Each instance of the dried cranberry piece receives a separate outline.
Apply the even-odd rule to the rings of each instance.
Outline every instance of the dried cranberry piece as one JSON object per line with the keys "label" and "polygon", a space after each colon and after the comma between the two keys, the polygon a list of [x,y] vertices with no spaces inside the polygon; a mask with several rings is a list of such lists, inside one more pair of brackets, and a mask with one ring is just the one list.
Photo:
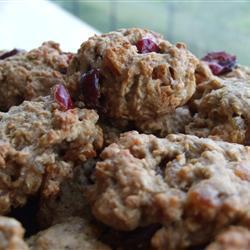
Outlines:
{"label": "dried cranberry piece", "polygon": [[94,108],[98,106],[99,105],[100,91],[100,71],[97,69],[91,69],[91,70],[83,74],[82,75],[80,79],[80,85],[82,93],[84,97],[84,101],[87,107]]}
{"label": "dried cranberry piece", "polygon": [[0,55],[0,60],[2,60],[15,55],[23,51],[18,49],[14,49],[9,51],[8,51]]}
{"label": "dried cranberry piece", "polygon": [[65,87],[61,84],[56,84],[54,88],[54,97],[55,101],[59,104],[62,109],[65,110],[65,111],[73,108],[73,104],[69,93]]}
{"label": "dried cranberry piece", "polygon": [[200,60],[207,62],[207,63],[214,75],[219,75],[232,71],[232,70],[236,63],[236,56],[228,54],[228,53],[222,51],[220,52],[211,52],[209,53],[204,57]]}
{"label": "dried cranberry piece", "polygon": [[155,42],[148,38],[144,38],[144,39],[139,40],[136,44],[137,49],[139,53],[143,54],[153,52],[159,52],[159,50],[160,50],[158,46]]}
{"label": "dried cranberry piece", "polygon": [[218,75],[223,74],[223,66],[219,65],[218,63],[212,62],[207,62],[207,63],[214,75]]}

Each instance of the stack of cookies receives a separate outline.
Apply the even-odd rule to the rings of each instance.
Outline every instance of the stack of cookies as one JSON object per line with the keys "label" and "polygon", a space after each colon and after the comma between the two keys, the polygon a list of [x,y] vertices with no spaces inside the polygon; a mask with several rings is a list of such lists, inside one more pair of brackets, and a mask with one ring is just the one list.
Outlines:
{"label": "stack of cookies", "polygon": [[57,43],[47,42],[28,52],[22,50],[0,51],[0,250],[70,250],[204,250],[250,250],[250,165],[250,78],[250,68],[237,64],[235,56],[222,52],[209,53],[199,61],[183,43],[172,44],[155,32],[132,27],[92,37],[83,43],[76,54],[63,52]]}

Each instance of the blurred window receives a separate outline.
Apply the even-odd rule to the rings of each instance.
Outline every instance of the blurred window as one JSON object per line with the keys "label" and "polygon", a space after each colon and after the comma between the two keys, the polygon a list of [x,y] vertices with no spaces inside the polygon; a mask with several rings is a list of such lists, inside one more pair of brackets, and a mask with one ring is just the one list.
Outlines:
{"label": "blurred window", "polygon": [[243,64],[249,64],[250,54],[250,1],[207,1],[203,0],[197,1],[146,1],[94,1],[75,0],[73,1],[52,1],[54,2],[82,19],[102,32],[106,32],[114,29],[132,27],[141,27],[151,29],[160,32],[169,40],[174,43],[178,41],[182,41],[186,43],[191,51],[199,57],[201,57],[209,51],[219,51],[224,50],[230,53],[237,55],[239,62]]}

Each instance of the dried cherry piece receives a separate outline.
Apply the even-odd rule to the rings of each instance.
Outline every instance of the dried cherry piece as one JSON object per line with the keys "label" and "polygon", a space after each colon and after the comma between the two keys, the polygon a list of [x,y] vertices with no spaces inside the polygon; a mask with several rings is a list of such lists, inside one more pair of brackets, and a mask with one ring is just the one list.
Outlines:
{"label": "dried cherry piece", "polygon": [[4,54],[0,54],[0,60],[2,60],[15,55],[23,51],[23,50],[18,49],[14,49],[9,51],[2,53]]}
{"label": "dried cherry piece", "polygon": [[204,56],[201,60],[206,62],[210,68],[214,75],[219,75],[230,72],[235,67],[236,63],[236,57],[235,55],[231,55],[223,51],[219,51],[221,52],[212,52],[208,53],[205,57]]}
{"label": "dried cherry piece", "polygon": [[159,52],[159,50],[160,50],[158,45],[152,40],[148,38],[144,38],[140,40],[136,43],[136,46],[139,54],[144,54],[152,52]]}
{"label": "dried cherry piece", "polygon": [[92,69],[87,72],[81,75],[80,82],[80,86],[84,99],[84,101],[87,107],[94,108],[98,107],[99,106],[100,90],[100,71],[97,69]]}
{"label": "dried cherry piece", "polygon": [[65,111],[73,108],[73,103],[69,93],[66,88],[65,88],[63,84],[56,84],[54,88],[54,97],[55,101],[59,104],[62,110],[66,110]]}

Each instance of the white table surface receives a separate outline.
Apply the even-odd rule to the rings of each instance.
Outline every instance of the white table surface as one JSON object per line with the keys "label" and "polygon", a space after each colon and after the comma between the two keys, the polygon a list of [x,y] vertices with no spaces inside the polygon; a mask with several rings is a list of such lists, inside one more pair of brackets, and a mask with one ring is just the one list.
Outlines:
{"label": "white table surface", "polygon": [[44,41],[52,40],[60,43],[62,50],[76,52],[82,42],[92,35],[100,33],[97,30],[80,20],[53,3],[46,0],[0,0],[0,50],[5,49],[19,48],[29,50],[39,46]]}

